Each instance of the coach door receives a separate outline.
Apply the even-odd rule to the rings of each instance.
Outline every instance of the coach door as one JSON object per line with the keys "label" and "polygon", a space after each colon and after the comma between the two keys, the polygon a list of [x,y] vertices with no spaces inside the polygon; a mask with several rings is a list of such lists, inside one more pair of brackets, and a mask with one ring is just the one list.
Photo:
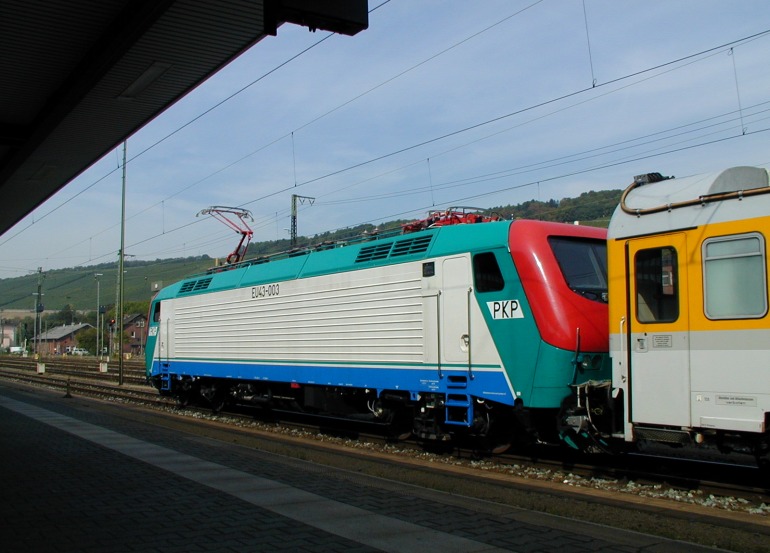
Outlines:
{"label": "coach door", "polygon": [[628,331],[626,343],[629,367],[630,395],[630,418],[633,423],[690,426],[690,388],[687,260],[686,239],[683,233],[630,240],[626,244]]}

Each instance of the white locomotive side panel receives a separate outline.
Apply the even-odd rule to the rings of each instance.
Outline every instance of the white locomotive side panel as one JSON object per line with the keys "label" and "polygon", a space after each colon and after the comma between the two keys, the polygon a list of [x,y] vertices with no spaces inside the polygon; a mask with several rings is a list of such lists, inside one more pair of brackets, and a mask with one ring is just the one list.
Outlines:
{"label": "white locomotive side panel", "polygon": [[174,300],[175,329],[174,358],[308,362],[341,361],[409,363],[423,362],[423,322],[420,268],[419,264],[407,264],[268,284]]}
{"label": "white locomotive side panel", "polygon": [[[206,360],[224,362],[343,363],[399,365],[448,364],[460,362],[459,370],[468,370],[468,365],[486,365],[477,369],[502,371],[502,363],[478,305],[468,290],[472,290],[469,272],[464,275],[462,301],[454,304],[441,292],[443,277],[442,259],[436,259],[437,270],[434,277],[422,278],[422,262],[408,263],[260,285],[166,300],[159,332],[158,353],[162,359]],[[451,340],[440,340],[437,330],[449,328],[461,328]],[[464,342],[465,335],[472,344],[472,358]],[[466,329],[470,319],[472,332]]]}

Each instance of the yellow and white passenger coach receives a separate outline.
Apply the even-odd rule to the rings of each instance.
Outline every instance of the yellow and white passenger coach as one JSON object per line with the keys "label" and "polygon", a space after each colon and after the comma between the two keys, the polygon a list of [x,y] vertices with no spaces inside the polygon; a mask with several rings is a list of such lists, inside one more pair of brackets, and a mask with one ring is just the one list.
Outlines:
{"label": "yellow and white passenger coach", "polygon": [[770,317],[768,313],[768,269],[767,242],[770,231],[770,182],[767,168],[735,167],[720,172],[682,178],[664,177],[657,173],[638,176],[623,194],[610,222],[607,238],[610,380],[595,380],[576,385],[575,398],[562,409],[562,433],[577,447],[605,448],[625,443],[644,449],[666,444],[682,451],[684,457],[724,458],[724,454],[752,455],[761,466],[770,466]]}
{"label": "yellow and white passenger coach", "polygon": [[618,412],[622,406],[622,421],[615,415],[613,434],[622,433],[626,441],[644,440],[700,447],[714,446],[721,451],[739,450],[763,457],[767,456],[770,403],[770,318],[768,314],[768,273],[767,240],[770,233],[770,185],[766,168],[736,167],[717,173],[673,179],[654,174],[639,176],[626,190],[608,228],[610,354],[612,358],[612,397]]}

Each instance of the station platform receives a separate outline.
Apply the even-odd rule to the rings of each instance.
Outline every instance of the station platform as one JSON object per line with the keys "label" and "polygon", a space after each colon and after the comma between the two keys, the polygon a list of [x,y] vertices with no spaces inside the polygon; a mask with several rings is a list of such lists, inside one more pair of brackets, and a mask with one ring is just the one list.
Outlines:
{"label": "station platform", "polygon": [[0,383],[0,520],[3,526],[1,548],[5,553],[72,552],[96,553],[105,552],[333,552],[360,553],[380,551],[398,553],[513,552],[699,552],[713,549],[561,518],[374,478],[138,422],[129,416],[89,407],[86,401],[62,399],[60,395],[26,392]]}

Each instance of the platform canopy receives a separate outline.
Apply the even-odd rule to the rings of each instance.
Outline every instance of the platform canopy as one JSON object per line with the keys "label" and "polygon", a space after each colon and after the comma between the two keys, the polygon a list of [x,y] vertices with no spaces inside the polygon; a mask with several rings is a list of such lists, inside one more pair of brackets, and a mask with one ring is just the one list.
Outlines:
{"label": "platform canopy", "polygon": [[248,48],[269,35],[275,35],[282,23],[292,23],[316,29],[352,35],[368,27],[368,0],[3,0],[0,4],[0,228],[0,235],[116,146]]}

